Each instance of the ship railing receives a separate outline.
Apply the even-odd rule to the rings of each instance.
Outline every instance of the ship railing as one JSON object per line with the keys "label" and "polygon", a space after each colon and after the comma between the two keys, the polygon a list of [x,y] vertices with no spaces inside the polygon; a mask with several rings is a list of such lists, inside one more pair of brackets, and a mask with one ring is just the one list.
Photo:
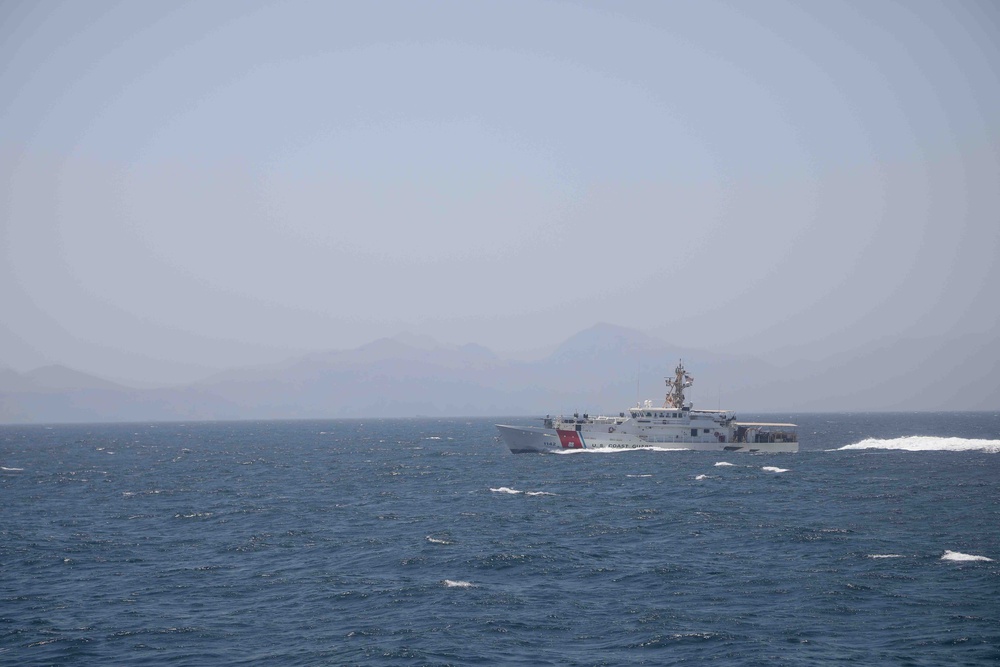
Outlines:
{"label": "ship railing", "polygon": [[788,424],[747,423],[736,423],[737,428],[734,437],[734,442],[765,443],[793,443],[798,441],[796,425]]}
{"label": "ship railing", "polygon": [[755,442],[760,443],[790,443],[797,442],[797,434],[793,431],[767,431],[765,432],[758,432],[756,435]]}

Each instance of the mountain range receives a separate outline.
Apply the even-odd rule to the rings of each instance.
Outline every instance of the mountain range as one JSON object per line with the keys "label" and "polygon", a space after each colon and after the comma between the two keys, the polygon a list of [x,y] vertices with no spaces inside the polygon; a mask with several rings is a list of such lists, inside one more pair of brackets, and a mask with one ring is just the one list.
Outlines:
{"label": "mountain range", "polygon": [[959,340],[938,338],[882,340],[848,354],[820,357],[800,348],[794,357],[759,358],[678,347],[639,331],[610,324],[598,324],[567,339],[547,356],[533,361],[508,360],[479,345],[446,346],[424,337],[405,335],[381,339],[354,349],[312,353],[275,365],[229,370],[192,384],[158,389],[131,387],[60,366],[44,367],[22,374],[0,368],[0,423],[35,423],[441,416],[537,415],[564,412],[616,413],[644,398],[660,404],[665,391],[663,380],[681,358],[697,382],[687,395],[697,406],[730,408],[755,413],[850,411],[1000,410],[1000,344],[991,336],[973,334]]}

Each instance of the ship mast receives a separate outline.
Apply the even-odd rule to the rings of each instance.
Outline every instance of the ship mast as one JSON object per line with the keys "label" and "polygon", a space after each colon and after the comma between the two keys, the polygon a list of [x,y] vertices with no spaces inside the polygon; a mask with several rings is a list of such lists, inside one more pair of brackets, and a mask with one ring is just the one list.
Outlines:
{"label": "ship mast", "polygon": [[668,392],[665,398],[664,408],[683,409],[685,400],[684,389],[693,385],[693,377],[686,373],[681,359],[678,364],[675,370],[675,377],[665,379]]}

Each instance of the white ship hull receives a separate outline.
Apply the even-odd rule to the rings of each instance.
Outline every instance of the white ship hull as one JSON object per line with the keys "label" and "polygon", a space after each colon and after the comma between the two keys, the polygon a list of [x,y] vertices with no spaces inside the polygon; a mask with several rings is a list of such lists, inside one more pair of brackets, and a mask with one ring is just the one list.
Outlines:
{"label": "white ship hull", "polygon": [[578,439],[564,444],[559,431],[554,428],[530,427],[497,424],[501,439],[513,453],[531,453],[564,452],[587,449],[592,450],[685,450],[727,452],[769,453],[798,452],[798,440],[774,442],[729,442],[675,439],[669,442],[650,441],[634,434],[607,434],[579,432]]}

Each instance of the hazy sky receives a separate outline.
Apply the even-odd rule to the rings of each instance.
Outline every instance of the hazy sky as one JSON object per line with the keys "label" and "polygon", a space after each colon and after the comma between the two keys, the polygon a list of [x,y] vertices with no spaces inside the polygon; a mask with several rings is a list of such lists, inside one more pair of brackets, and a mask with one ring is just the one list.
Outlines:
{"label": "hazy sky", "polygon": [[273,361],[301,351],[350,347],[404,331],[511,352],[551,345],[599,320],[641,329],[679,345],[767,354],[792,346],[820,345],[834,353],[875,339],[1000,332],[1000,10],[994,1],[720,2],[252,2],[0,1],[0,365],[23,371],[52,362],[119,379],[166,381],[192,378],[206,369]]}

